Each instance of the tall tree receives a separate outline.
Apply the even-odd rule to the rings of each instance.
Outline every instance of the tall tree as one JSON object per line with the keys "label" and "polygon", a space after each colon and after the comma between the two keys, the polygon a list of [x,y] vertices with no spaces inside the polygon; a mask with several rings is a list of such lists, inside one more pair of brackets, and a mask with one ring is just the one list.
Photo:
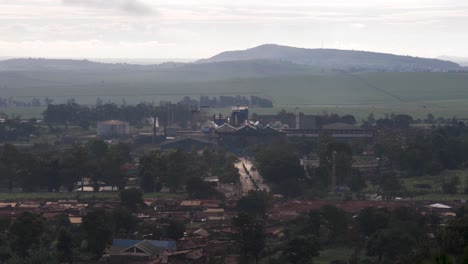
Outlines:
{"label": "tall tree", "polygon": [[133,210],[137,208],[138,206],[143,205],[144,205],[143,197],[143,193],[139,190],[134,188],[130,189],[127,189],[120,192],[119,194],[121,205],[125,207]]}
{"label": "tall tree", "polygon": [[73,238],[72,233],[68,230],[62,227],[58,232],[56,242],[56,251],[57,257],[60,263],[66,262],[67,263],[72,263],[73,261]]}
{"label": "tall tree", "polygon": [[88,249],[90,251],[94,254],[97,259],[100,257],[108,245],[112,243],[113,228],[112,223],[112,219],[110,215],[104,210],[100,209],[89,213],[83,218],[82,226],[87,243]]}
{"label": "tall tree", "polygon": [[20,256],[28,256],[32,250],[39,248],[40,244],[41,237],[45,229],[45,219],[35,214],[28,212],[24,212],[13,222],[11,226],[9,231],[9,235],[10,245],[13,252]]}
{"label": "tall tree", "polygon": [[237,239],[240,245],[242,251],[245,257],[251,256],[255,259],[255,263],[259,263],[260,256],[265,246],[265,241],[264,226],[263,222],[257,220],[245,214],[240,214],[232,219],[232,226],[236,229],[237,233]]}

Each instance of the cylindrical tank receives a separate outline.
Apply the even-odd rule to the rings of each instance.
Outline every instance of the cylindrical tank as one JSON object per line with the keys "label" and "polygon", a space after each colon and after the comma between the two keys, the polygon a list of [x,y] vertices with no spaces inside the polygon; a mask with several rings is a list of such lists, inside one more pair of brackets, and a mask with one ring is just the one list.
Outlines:
{"label": "cylindrical tank", "polygon": [[110,138],[121,137],[130,135],[129,134],[129,126],[128,122],[121,121],[117,120],[106,120],[108,121],[104,121],[98,122],[97,127],[97,133],[99,137]]}

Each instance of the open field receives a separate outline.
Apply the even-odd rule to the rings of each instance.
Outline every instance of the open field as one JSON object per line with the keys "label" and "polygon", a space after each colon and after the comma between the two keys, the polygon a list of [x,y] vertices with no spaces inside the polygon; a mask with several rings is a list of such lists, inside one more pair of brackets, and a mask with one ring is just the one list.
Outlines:
{"label": "open field", "polygon": [[[244,96],[257,95],[271,99],[276,107],[272,109],[253,109],[252,112],[272,113],[282,109],[293,110],[298,107],[300,111],[311,114],[326,112],[350,113],[364,119],[371,111],[378,116],[391,112],[411,114],[416,117],[423,118],[429,113],[439,116],[467,118],[468,114],[465,110],[468,106],[468,73],[359,73],[351,74],[332,72],[320,72],[298,75],[284,75],[261,77],[241,76],[237,78],[216,78],[205,73],[206,78],[194,77],[195,73],[187,76],[174,74],[167,78],[161,74],[142,72],[120,74],[116,73],[68,72],[58,73],[38,72],[0,72],[0,90],[3,97],[13,96],[17,100],[28,101],[35,97],[42,99],[48,97],[53,98],[55,103],[60,103],[73,96],[79,103],[94,104],[98,96],[105,101],[121,103],[123,98],[129,103],[147,102],[165,100],[179,101],[185,94],[197,98],[201,95],[219,96],[224,95],[240,95]],[[0,111],[17,114],[26,117],[40,116],[43,108],[27,108],[23,109],[7,108]],[[215,113],[223,109],[213,109]]]}
{"label": "open field", "polygon": [[[445,171],[438,175],[431,176],[431,175],[426,176],[406,178],[402,179],[402,183],[406,190],[411,191],[426,191],[436,193],[442,193],[442,183],[445,181],[449,181],[451,177],[457,176],[460,180],[460,183],[458,187],[458,192],[463,192],[465,187],[468,183],[468,170],[454,170],[452,171]],[[433,187],[429,189],[423,189],[415,187],[414,188],[414,184],[429,184]]]}
{"label": "open field", "polygon": [[315,259],[314,258],[314,263],[319,264],[328,264],[335,260],[338,260],[347,262],[350,258],[353,252],[353,248],[343,248],[340,247],[336,248],[331,248],[320,251],[320,256]]}

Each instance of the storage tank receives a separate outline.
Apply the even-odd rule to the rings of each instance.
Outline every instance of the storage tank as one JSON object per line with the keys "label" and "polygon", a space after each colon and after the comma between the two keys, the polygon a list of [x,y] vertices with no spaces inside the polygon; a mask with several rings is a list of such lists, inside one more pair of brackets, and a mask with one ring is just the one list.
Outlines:
{"label": "storage tank", "polygon": [[124,121],[114,120],[106,120],[108,121],[104,121],[98,122],[97,127],[97,133],[98,137],[109,138],[121,137],[128,136],[129,134],[129,123]]}

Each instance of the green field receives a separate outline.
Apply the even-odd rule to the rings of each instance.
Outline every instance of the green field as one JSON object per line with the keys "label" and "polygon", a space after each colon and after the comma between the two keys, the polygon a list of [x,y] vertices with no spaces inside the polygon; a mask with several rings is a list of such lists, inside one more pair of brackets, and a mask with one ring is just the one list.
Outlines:
{"label": "green field", "polygon": [[[197,98],[201,95],[219,96],[224,95],[256,95],[271,99],[276,107],[272,109],[253,109],[252,112],[276,112],[282,109],[295,111],[296,107],[301,111],[312,115],[324,112],[351,113],[362,119],[372,112],[379,116],[392,112],[397,113],[408,113],[419,118],[425,118],[429,112],[436,116],[468,118],[468,73],[356,73],[352,74],[332,72],[315,72],[299,75],[282,75],[262,77],[253,77],[245,75],[235,78],[231,76],[215,78],[205,72],[199,76],[192,72],[186,75],[172,73],[169,77],[150,72],[118,73],[64,72],[60,74],[39,72],[23,72],[12,76],[5,73],[0,73],[0,85],[3,97],[13,96],[17,100],[30,100],[35,97],[42,99],[48,97],[53,98],[57,104],[65,101],[73,96],[79,103],[94,104],[98,96],[105,101],[122,102],[123,97],[129,103],[147,102],[165,100],[176,101],[187,95]],[[0,109],[0,111],[19,114],[25,117],[40,115],[41,109]]]}
{"label": "green field", "polygon": [[[445,171],[439,175],[415,177],[405,178],[401,180],[403,186],[405,190],[411,192],[422,193],[412,199],[419,200],[432,200],[430,201],[439,200],[468,200],[468,194],[465,194],[464,191],[465,187],[468,186],[468,170],[455,170],[453,171]],[[442,185],[444,181],[448,181],[455,176],[459,177],[460,183],[458,186],[458,192],[455,194],[445,194],[442,189]],[[414,185],[416,184],[426,184],[431,185],[431,188],[419,188]]]}
{"label": "green field", "polygon": [[333,261],[338,260],[346,262],[348,261],[353,253],[353,249],[351,248],[345,248],[347,247],[342,248],[338,247],[339,248],[331,248],[320,251],[320,256],[314,259],[314,263],[317,264],[328,264],[332,262]]}

